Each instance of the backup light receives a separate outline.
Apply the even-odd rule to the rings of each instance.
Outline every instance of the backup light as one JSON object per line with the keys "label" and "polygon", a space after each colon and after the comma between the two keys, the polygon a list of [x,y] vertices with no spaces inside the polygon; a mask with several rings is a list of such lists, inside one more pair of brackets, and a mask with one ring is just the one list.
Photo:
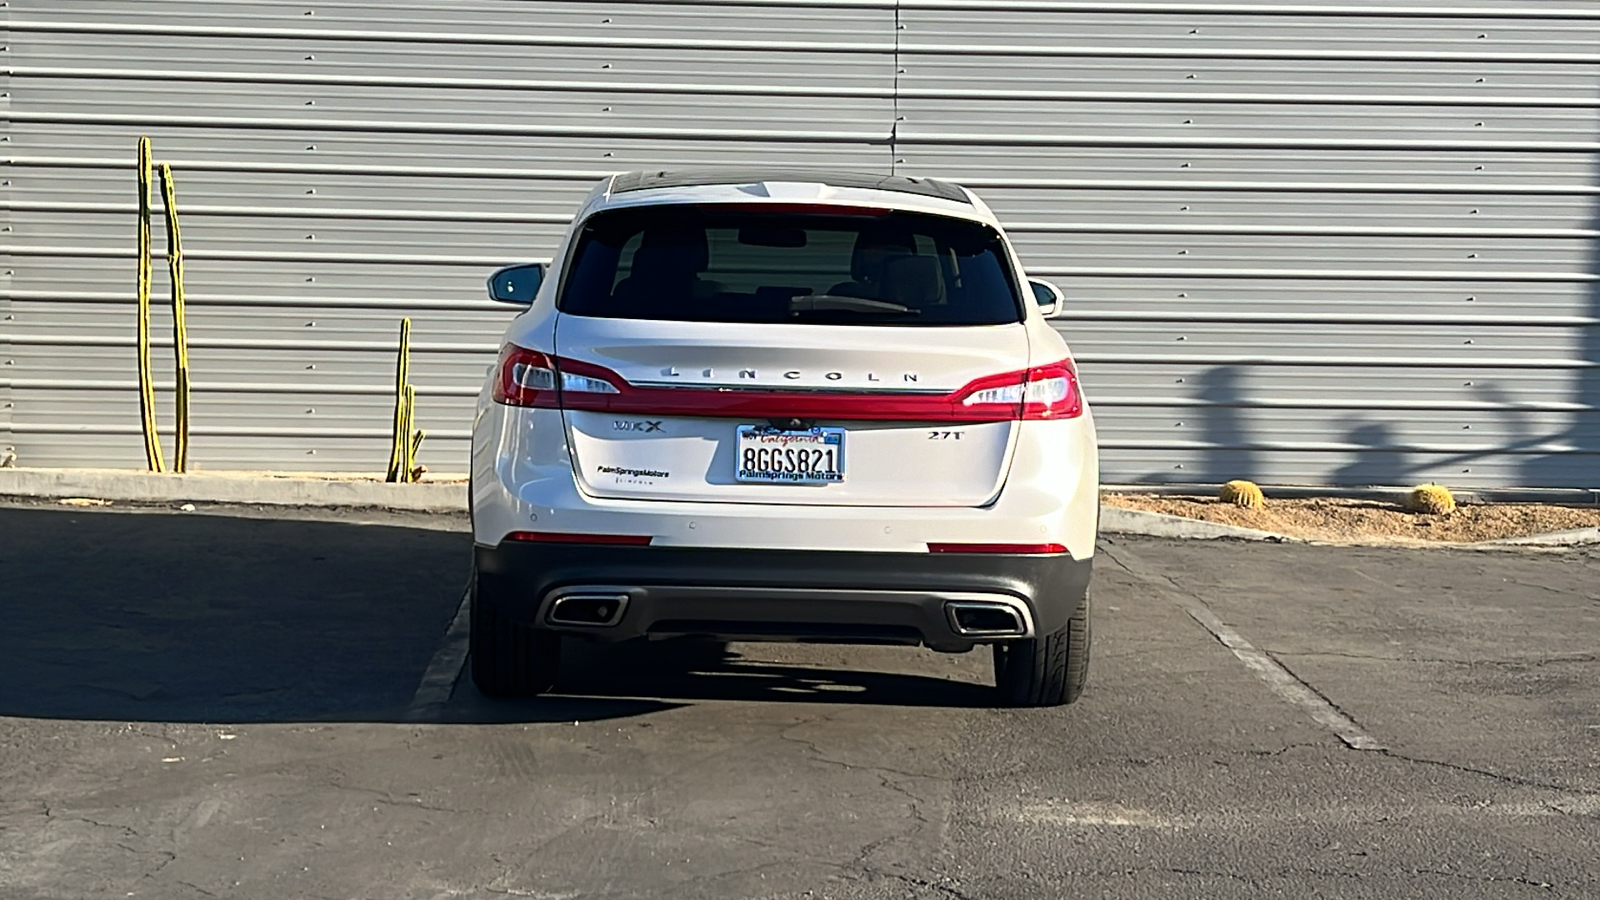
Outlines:
{"label": "backup light", "polygon": [[508,344],[501,351],[493,396],[496,401],[516,406],[543,408],[561,408],[563,395],[567,395],[571,404],[571,395],[620,394],[620,389],[605,378],[594,375],[562,370],[557,359],[544,353]]}
{"label": "backup light", "polygon": [[1027,420],[1073,418],[1082,414],[1083,408],[1074,365],[1068,360],[978,380],[968,386],[962,396],[960,406],[973,411],[988,410],[1013,412],[1007,417]]}
{"label": "backup light", "polygon": [[620,393],[619,389],[607,381],[589,376],[561,372],[561,389],[565,392],[614,394]]}

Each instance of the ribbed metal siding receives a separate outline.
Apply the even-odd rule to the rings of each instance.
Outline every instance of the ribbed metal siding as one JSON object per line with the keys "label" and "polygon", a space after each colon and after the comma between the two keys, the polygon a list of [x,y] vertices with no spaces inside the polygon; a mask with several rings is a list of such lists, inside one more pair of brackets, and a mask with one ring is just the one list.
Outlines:
{"label": "ribbed metal siding", "polygon": [[462,470],[472,398],[507,312],[478,299],[489,266],[546,255],[590,179],[619,168],[739,162],[905,171],[945,176],[978,188],[1006,219],[1032,271],[1061,282],[1071,310],[1062,322],[1098,406],[1108,481],[1203,481],[1244,475],[1275,482],[1595,485],[1600,476],[1600,279],[1595,247],[1600,104],[1600,10],[1591,2],[1122,2],[534,3],[509,0],[301,3],[170,0],[12,0],[10,52],[13,252],[11,378],[19,456],[29,465],[138,465],[131,340],[132,142],[145,132],[177,167],[190,247],[191,332],[197,383],[194,460],[206,467],[374,469],[384,461],[394,334],[399,316],[413,315],[425,461],[436,470]]}
{"label": "ribbed metal siding", "polygon": [[[0,464],[11,459],[15,451],[11,422],[14,403],[10,384],[15,365],[10,339],[14,324],[10,295],[14,262],[10,252],[14,232],[10,221],[11,173],[8,168],[0,171]],[[9,122],[11,89],[9,69],[0,68],[0,122]],[[0,8],[0,47],[8,47],[10,43],[8,20]],[[0,126],[0,145],[6,145],[10,138],[8,126]]]}
{"label": "ribbed metal siding", "polygon": [[[888,171],[894,11],[883,7],[852,8],[433,0],[286,3],[255,0],[12,0],[12,211],[20,270],[10,293],[16,311],[13,388],[20,398],[13,427],[20,458],[27,465],[140,465],[133,355],[133,146],[143,132],[177,171],[187,247],[190,343],[195,385],[193,461],[204,468],[377,469],[386,462],[394,350],[400,316],[411,315],[419,426],[429,432],[421,460],[435,471],[465,471],[473,401],[511,310],[482,298],[490,267],[547,256],[581,198],[604,173],[638,166],[767,162]],[[156,356],[169,379],[169,350]],[[155,332],[169,334],[163,309]]]}
{"label": "ribbed metal siding", "polygon": [[910,1],[903,8],[897,164],[978,187],[1006,220],[1033,272],[1057,279],[1069,298],[1061,328],[1074,346],[1100,418],[1107,481],[1210,482],[1236,477],[1289,483],[1407,484],[1431,478],[1457,485],[1600,486],[1600,315],[1595,214],[1600,107],[1600,5],[1585,3],[1087,3],[989,4]]}

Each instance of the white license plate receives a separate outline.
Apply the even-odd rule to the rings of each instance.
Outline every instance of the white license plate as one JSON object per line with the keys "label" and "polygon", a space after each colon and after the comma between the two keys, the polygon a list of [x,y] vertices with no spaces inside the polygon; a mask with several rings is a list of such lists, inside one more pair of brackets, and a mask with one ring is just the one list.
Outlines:
{"label": "white license plate", "polygon": [[820,427],[800,430],[786,430],[763,425],[739,425],[737,429],[736,482],[807,484],[842,482],[844,478],[844,429]]}

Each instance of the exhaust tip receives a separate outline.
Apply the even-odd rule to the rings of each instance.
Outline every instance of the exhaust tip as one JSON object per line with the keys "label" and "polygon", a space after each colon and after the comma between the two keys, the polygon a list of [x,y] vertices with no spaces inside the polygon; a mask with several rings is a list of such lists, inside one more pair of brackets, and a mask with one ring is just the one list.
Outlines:
{"label": "exhaust tip", "polygon": [[961,601],[947,603],[947,613],[952,627],[958,634],[971,637],[1023,636],[1027,634],[1027,624],[1014,606],[1000,602]]}
{"label": "exhaust tip", "polygon": [[628,596],[617,594],[569,594],[558,596],[551,604],[545,619],[551,624],[596,627],[613,626],[620,622],[628,602]]}

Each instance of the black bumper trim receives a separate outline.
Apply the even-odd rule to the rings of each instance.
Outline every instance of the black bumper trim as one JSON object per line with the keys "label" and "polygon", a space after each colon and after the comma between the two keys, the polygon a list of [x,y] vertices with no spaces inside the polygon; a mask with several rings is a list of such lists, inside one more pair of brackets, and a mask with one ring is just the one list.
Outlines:
{"label": "black bumper trim", "polygon": [[497,547],[475,547],[480,602],[492,602],[502,616],[538,627],[553,627],[539,616],[560,588],[597,586],[626,589],[631,598],[620,622],[611,627],[557,627],[609,640],[672,632],[690,622],[697,628],[716,626],[715,636],[729,638],[917,642],[944,650],[963,650],[983,641],[955,633],[943,608],[952,594],[998,595],[1023,601],[1032,617],[1036,634],[1050,633],[1063,627],[1086,593],[1093,563],[1063,555],[952,554],[527,544],[507,542]]}

